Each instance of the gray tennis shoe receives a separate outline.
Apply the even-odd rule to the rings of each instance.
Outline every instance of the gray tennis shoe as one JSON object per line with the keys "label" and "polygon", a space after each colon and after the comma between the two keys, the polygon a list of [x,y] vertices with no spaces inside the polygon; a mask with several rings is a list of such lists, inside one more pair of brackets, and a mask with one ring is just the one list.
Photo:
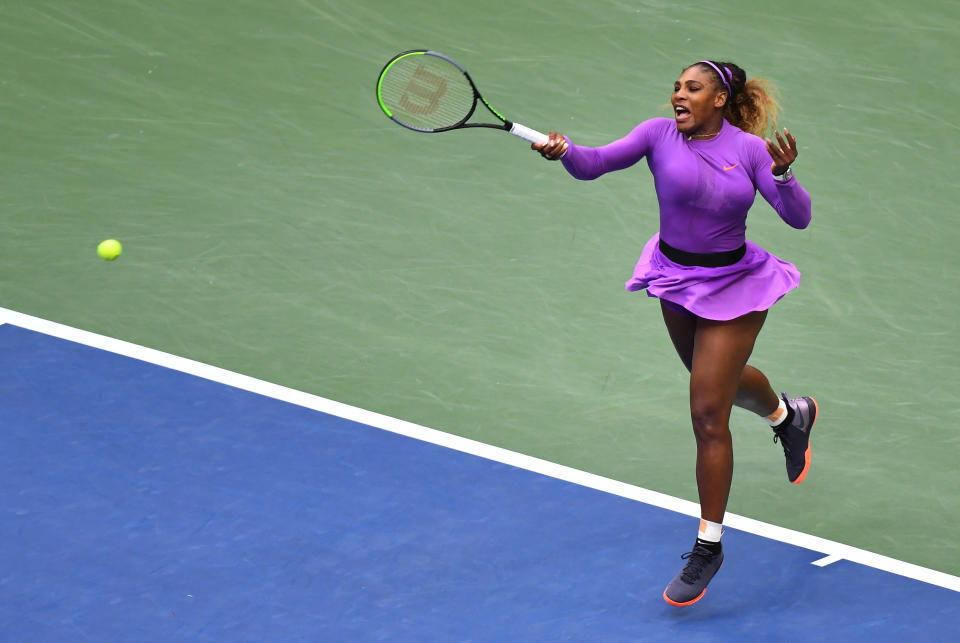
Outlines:
{"label": "gray tennis shoe", "polygon": [[663,598],[669,604],[680,607],[692,605],[701,599],[705,593],[707,586],[721,566],[723,561],[722,547],[715,553],[701,543],[698,538],[692,551],[684,554],[681,558],[687,561],[686,566],[668,585],[664,591]]}
{"label": "gray tennis shoe", "polygon": [[785,393],[781,393],[783,399],[793,412],[793,416],[791,420],[773,428],[774,434],[774,442],[779,442],[784,450],[788,479],[793,484],[799,484],[805,479],[810,467],[812,456],[812,450],[810,444],[810,435],[818,414],[818,405],[812,397],[788,398]]}

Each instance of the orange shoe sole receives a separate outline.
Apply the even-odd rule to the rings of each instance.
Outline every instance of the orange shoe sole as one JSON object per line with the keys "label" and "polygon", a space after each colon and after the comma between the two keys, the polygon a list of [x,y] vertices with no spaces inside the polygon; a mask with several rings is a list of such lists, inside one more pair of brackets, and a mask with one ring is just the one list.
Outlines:
{"label": "orange shoe sole", "polygon": [[704,596],[706,592],[706,587],[698,596],[691,600],[687,602],[682,603],[674,601],[667,597],[666,590],[664,590],[663,597],[666,602],[671,605],[678,607],[683,607],[691,605],[697,602]]}
{"label": "orange shoe sole", "polygon": [[[792,481],[792,484],[800,484],[805,478],[810,468],[812,457],[812,447],[808,442],[808,447],[805,453],[805,466],[801,473],[796,480]],[[811,425],[809,430],[811,430],[819,417],[819,409],[816,400],[812,397],[809,398],[814,402],[815,412],[813,423]]]}
{"label": "orange shoe sole", "polygon": [[[691,600],[683,603],[674,601],[669,598],[666,593],[666,589],[664,590],[663,595],[663,599],[669,604],[673,606],[680,607],[684,607],[692,605],[702,599],[708,589],[705,587],[703,591],[697,596]],[[718,573],[722,567],[723,562],[721,562],[721,566],[717,570]]]}

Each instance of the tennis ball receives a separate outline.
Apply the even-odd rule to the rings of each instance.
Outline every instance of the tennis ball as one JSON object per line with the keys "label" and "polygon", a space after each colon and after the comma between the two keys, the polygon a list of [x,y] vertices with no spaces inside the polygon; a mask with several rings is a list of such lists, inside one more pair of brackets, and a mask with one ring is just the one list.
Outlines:
{"label": "tennis ball", "polygon": [[97,248],[98,255],[103,259],[108,261],[112,261],[120,255],[122,251],[122,246],[119,241],[112,239],[101,241]]}

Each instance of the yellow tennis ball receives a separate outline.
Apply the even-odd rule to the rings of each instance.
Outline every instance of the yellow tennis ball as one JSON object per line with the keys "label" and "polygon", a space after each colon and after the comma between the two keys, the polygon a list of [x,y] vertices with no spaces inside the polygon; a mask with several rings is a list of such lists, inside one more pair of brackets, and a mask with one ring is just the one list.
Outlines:
{"label": "yellow tennis ball", "polygon": [[109,239],[101,242],[97,248],[98,255],[103,259],[108,261],[112,261],[120,255],[122,251],[122,245],[115,239]]}

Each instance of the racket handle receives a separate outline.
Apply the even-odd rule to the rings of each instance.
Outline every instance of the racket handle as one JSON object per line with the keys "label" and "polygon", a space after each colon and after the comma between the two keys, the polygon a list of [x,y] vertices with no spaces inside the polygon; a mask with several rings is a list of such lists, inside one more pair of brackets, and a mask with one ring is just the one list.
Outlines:
{"label": "racket handle", "polygon": [[546,143],[548,140],[548,136],[542,133],[517,123],[512,123],[509,132],[514,135],[527,141],[533,143]]}

